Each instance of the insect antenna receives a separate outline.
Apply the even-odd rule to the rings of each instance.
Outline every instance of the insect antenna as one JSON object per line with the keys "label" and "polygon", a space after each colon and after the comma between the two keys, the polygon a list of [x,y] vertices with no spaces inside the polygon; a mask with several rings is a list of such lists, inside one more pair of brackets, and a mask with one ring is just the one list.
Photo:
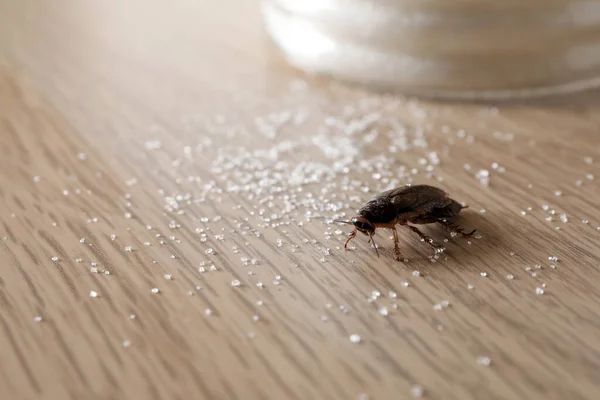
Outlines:
{"label": "insect antenna", "polygon": [[372,243],[377,255],[378,258],[379,256],[378,250],[377,246],[374,241],[374,237],[373,234],[370,234],[370,240]]}
{"label": "insect antenna", "polygon": [[327,223],[331,223],[332,222],[337,223],[341,223],[350,225],[354,225],[353,224],[351,221],[345,220],[328,220],[328,217],[324,216],[309,216],[308,218],[312,220],[313,219],[321,219],[326,220]]}
{"label": "insect antenna", "polygon": [[307,218],[312,219],[326,219],[329,217],[323,216],[314,216],[310,215],[312,216],[307,216]]}
{"label": "insect antenna", "polygon": [[334,220],[331,222],[341,223],[346,224],[353,225],[352,222],[351,222],[347,220]]}

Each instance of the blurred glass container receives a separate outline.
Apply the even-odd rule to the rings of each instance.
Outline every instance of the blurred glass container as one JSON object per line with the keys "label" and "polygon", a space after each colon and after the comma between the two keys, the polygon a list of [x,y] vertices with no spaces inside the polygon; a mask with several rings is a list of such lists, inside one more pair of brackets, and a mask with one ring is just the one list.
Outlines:
{"label": "blurred glass container", "polygon": [[267,0],[261,5],[266,29],[291,64],[303,70],[331,75],[341,79],[368,84],[385,89],[416,95],[441,98],[504,99],[540,96],[573,92],[600,86],[600,1],[536,0]]}

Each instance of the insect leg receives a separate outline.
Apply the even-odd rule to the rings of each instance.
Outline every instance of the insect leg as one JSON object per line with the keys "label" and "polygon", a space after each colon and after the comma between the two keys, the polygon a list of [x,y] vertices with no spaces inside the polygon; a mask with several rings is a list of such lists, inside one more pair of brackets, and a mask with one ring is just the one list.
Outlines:
{"label": "insect leg", "polygon": [[374,241],[373,234],[370,234],[370,242],[372,242],[372,244],[376,252],[377,256],[378,258],[379,256],[379,255],[378,251],[377,246]]}
{"label": "insect leg", "polygon": [[356,237],[358,231],[359,230],[355,229],[349,234],[349,236],[346,242],[345,243],[344,248],[347,252],[348,248],[347,247],[349,242]]}
{"label": "insect leg", "polygon": [[476,231],[477,230],[474,230],[470,232],[465,232],[460,226],[451,223],[446,220],[438,220],[437,222],[452,233],[461,234],[462,236],[469,237],[473,235]]}
{"label": "insect leg", "polygon": [[399,246],[399,239],[397,231],[395,227],[392,229],[394,237],[394,248],[396,259],[396,261],[401,261],[401,257],[402,255]]}
{"label": "insect leg", "polygon": [[410,229],[414,232],[418,234],[422,240],[438,251],[443,251],[444,247],[436,243],[433,239],[422,232],[417,228],[413,226],[406,224],[407,225],[402,225]]}

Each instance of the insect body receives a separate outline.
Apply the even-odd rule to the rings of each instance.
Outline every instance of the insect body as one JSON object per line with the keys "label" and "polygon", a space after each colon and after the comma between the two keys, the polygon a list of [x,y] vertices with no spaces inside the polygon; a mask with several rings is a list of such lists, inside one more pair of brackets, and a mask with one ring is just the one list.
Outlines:
{"label": "insect body", "polygon": [[349,242],[360,232],[369,236],[372,243],[377,253],[377,248],[373,240],[373,236],[377,228],[387,228],[393,230],[396,260],[401,261],[401,256],[398,234],[396,230],[396,225],[404,226],[419,235],[421,239],[438,251],[443,251],[443,246],[435,243],[433,239],[423,233],[413,225],[437,223],[453,233],[459,233],[465,236],[472,236],[476,230],[467,233],[452,222],[453,220],[465,206],[450,198],[444,190],[428,185],[417,185],[413,186],[405,186],[383,192],[366,203],[350,221],[334,221],[354,225],[355,229],[350,234],[344,246],[346,251]]}

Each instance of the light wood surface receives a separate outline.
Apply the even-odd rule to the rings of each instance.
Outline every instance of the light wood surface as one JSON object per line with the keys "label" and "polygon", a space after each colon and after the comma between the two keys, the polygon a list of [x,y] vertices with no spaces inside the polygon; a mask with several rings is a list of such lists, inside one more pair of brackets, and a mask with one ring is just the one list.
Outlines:
{"label": "light wood surface", "polygon": [[[286,66],[263,33],[255,1],[70,1],[0,0],[0,398],[5,399],[292,399],[408,399],[423,389],[423,398],[467,400],[597,399],[600,394],[600,100],[596,93],[542,103],[492,106],[430,103],[368,92],[323,78],[307,77]],[[454,238],[434,226],[423,229],[448,249],[432,264],[430,249],[408,230],[399,231],[406,263],[394,262],[391,232],[377,232],[380,258],[360,235],[345,254],[342,247],[350,227],[327,224],[330,218],[349,216],[379,190],[412,182],[435,184],[470,206],[458,220],[466,228],[478,228],[478,239]],[[489,171],[489,187],[476,177],[479,170]]]}

